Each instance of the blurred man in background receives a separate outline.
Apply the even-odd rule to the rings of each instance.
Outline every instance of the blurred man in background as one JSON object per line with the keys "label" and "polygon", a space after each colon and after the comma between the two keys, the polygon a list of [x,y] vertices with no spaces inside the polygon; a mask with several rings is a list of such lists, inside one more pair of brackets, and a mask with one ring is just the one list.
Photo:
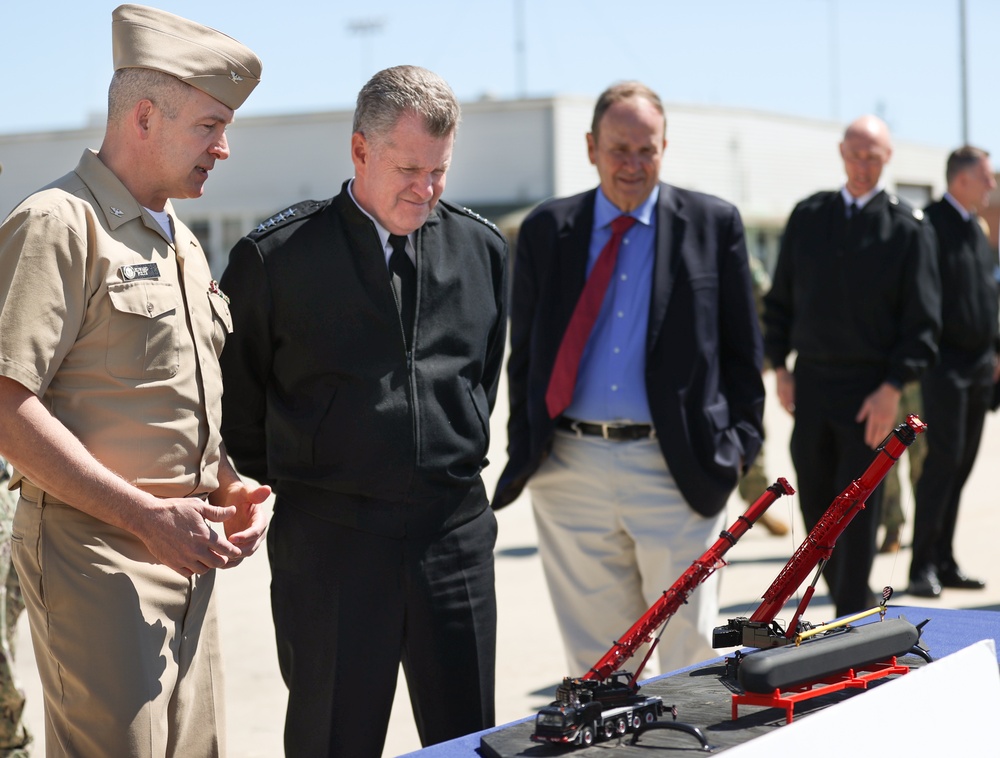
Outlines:
{"label": "blurred man in background", "polygon": [[985,581],[966,575],[955,560],[953,545],[961,494],[976,459],[986,414],[991,406],[993,386],[1000,375],[998,331],[998,290],[995,275],[997,258],[980,223],[979,211],[986,206],[996,183],[987,151],[964,145],[949,156],[946,169],[947,191],[942,199],[926,207],[925,214],[935,233],[941,284],[942,329],[939,344],[940,360],[923,375],[921,382],[928,452],[917,487],[909,593],[921,597],[937,597],[943,588],[983,589]]}
{"label": "blurred man in background", "polygon": [[[796,417],[790,447],[806,529],[814,526],[838,494],[872,462],[873,452],[895,425],[903,384],[915,379],[934,361],[940,321],[940,286],[932,233],[919,212],[882,188],[881,175],[893,152],[888,127],[875,116],[864,116],[849,124],[839,148],[847,179],[840,191],[820,192],[798,204],[788,220],[770,290],[765,299],[765,354],[775,368],[779,403]],[[875,554],[882,488],[878,488],[841,536],[824,573],[839,617],[874,606],[875,598],[867,583]],[[791,352],[798,352],[793,374],[785,364]]]}

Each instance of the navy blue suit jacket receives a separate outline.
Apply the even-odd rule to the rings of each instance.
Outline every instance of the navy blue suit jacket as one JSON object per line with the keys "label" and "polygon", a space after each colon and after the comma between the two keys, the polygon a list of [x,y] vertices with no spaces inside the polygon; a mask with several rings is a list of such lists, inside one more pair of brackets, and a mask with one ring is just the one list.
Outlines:
{"label": "navy blue suit jacket", "polygon": [[[716,197],[661,184],[656,213],[656,241],[646,359],[646,391],[661,450],[685,500],[696,511],[708,517],[722,510],[742,471],[757,456],[763,440],[762,416],[765,394],[761,378],[762,345],[752,290],[742,221],[736,208]],[[499,481],[492,507],[500,508],[515,500],[551,449],[556,422],[548,417],[544,397],[558,347],[585,282],[597,189],[576,196],[546,201],[523,221],[517,244],[511,305],[511,353],[508,366],[510,405],[508,429],[508,463]]]}

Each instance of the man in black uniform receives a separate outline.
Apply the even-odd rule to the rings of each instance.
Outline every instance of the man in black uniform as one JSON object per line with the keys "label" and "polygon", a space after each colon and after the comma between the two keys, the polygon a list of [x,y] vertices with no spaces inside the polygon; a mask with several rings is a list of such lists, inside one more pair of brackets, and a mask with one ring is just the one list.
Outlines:
{"label": "man in black uniform", "polygon": [[921,379],[928,451],[917,491],[909,594],[925,597],[937,597],[943,588],[984,589],[985,582],[965,575],[954,559],[953,542],[961,492],[975,461],[998,370],[998,290],[994,274],[998,261],[975,214],[989,202],[989,194],[996,186],[988,152],[967,145],[949,155],[946,171],[948,189],[943,198],[925,208],[925,215],[936,234],[942,290],[942,330],[939,344],[940,360]]}
{"label": "man in black uniform", "polygon": [[[885,191],[878,180],[892,153],[887,125],[873,116],[863,116],[848,126],[840,147],[848,182],[840,191],[818,193],[796,205],[786,227],[771,289],[765,298],[765,354],[775,368],[779,401],[795,418],[791,447],[804,521],[811,530],[835,497],[871,463],[874,450],[894,426],[902,384],[917,377],[934,360],[940,321],[940,285],[931,231],[920,213]],[[867,581],[874,556],[881,493],[877,490],[841,537],[824,574],[839,616],[862,610],[875,602]],[[798,352],[793,374],[786,369],[786,358],[793,350]]]}
{"label": "man in black uniform", "polygon": [[351,146],[355,175],[332,200],[302,202],[269,219],[234,247],[221,286],[232,295],[234,334],[222,357],[225,387],[223,433],[237,466],[248,475],[273,484],[277,499],[267,543],[272,572],[271,597],[281,673],[289,689],[284,741],[288,756],[380,756],[401,661],[406,675],[418,732],[424,746],[493,726],[496,617],[493,553],[497,528],[481,478],[505,343],[506,242],[495,226],[470,212],[441,200],[459,116],[458,102],[444,80],[423,68],[400,66],[377,73],[359,92]]}

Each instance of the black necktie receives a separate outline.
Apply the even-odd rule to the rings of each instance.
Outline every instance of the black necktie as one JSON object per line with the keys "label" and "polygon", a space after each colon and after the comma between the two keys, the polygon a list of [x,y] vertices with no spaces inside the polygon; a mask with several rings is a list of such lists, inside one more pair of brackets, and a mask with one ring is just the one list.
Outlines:
{"label": "black necktie", "polygon": [[389,241],[393,251],[389,260],[389,267],[392,277],[392,285],[395,293],[400,316],[408,349],[412,347],[412,338],[415,315],[416,295],[416,273],[415,266],[406,253],[407,236],[403,236],[390,234]]}
{"label": "black necktie", "polygon": [[847,207],[847,219],[850,220],[854,218],[858,214],[859,210],[857,204],[853,202]]}
{"label": "black necktie", "polygon": [[973,239],[978,239],[981,232],[985,237],[985,232],[980,223],[979,217],[976,215],[970,215],[968,226]]}

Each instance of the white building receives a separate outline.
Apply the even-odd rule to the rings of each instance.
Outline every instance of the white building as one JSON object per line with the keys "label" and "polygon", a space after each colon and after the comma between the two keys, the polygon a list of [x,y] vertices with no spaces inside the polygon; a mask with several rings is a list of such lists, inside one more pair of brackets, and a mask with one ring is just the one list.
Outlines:
{"label": "white building", "polygon": [[[668,146],[663,167],[664,181],[717,195],[737,204],[744,218],[751,252],[772,264],[787,216],[796,202],[818,190],[835,188],[844,181],[838,146],[845,124],[740,109],[667,104]],[[445,197],[495,220],[511,234],[524,210],[546,198],[580,192],[597,184],[597,175],[587,158],[585,135],[589,129],[595,99],[569,96],[519,100],[465,102]],[[228,132],[233,158],[215,166],[202,199],[177,202],[177,211],[202,240],[217,275],[224,267],[229,248],[257,223],[299,200],[332,196],[352,173],[349,151],[352,110],[238,118]],[[99,147],[104,125],[71,131],[0,135],[0,215],[6,215],[23,197],[73,168],[86,147]],[[884,175],[888,188],[919,206],[944,191],[945,149],[899,142]]]}

